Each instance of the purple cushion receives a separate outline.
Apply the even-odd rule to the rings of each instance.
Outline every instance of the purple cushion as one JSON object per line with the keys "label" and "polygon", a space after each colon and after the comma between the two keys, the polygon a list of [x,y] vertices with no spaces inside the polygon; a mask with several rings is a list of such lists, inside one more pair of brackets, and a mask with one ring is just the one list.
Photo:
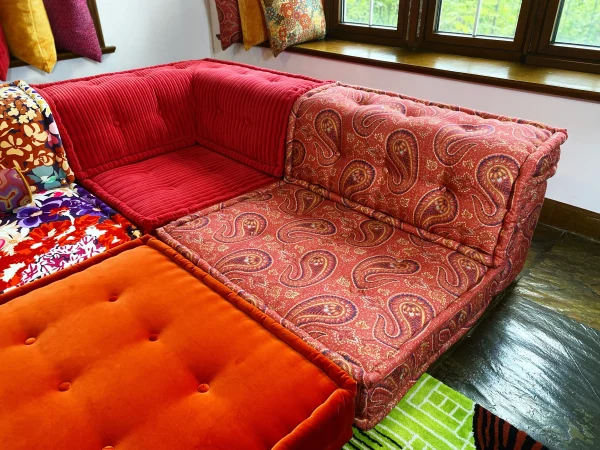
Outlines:
{"label": "purple cushion", "polygon": [[24,206],[31,202],[31,192],[28,185],[23,176],[17,168],[0,168],[0,213],[6,213],[22,206]]}
{"label": "purple cushion", "polygon": [[101,61],[102,54],[94,23],[87,5],[87,0],[44,0],[44,3],[54,37],[57,49],[70,51],[78,55],[86,57],[98,62]]}

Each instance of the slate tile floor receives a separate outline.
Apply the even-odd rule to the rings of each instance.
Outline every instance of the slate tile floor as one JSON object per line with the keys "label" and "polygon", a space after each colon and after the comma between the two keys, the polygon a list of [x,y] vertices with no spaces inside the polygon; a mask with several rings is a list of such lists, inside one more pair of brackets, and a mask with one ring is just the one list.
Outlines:
{"label": "slate tile floor", "polygon": [[551,449],[600,449],[600,242],[591,240],[540,224],[536,230],[526,265],[516,282],[497,297],[477,327],[427,372],[526,432]]}

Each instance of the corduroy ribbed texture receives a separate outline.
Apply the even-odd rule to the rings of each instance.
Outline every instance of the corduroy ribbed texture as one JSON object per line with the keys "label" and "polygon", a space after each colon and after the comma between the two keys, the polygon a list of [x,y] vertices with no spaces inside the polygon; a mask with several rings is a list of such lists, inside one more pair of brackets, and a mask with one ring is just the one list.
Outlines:
{"label": "corduroy ribbed texture", "polygon": [[235,63],[207,59],[198,61],[188,61],[123,72],[46,84],[36,86],[52,107],[71,163],[79,179],[90,178],[105,171],[199,143],[254,168],[276,176],[282,176],[286,128],[292,105],[299,96],[324,82],[312,78],[273,71]]}
{"label": "corduroy ribbed texture", "polygon": [[97,193],[111,206],[118,210],[148,233],[156,228],[185,215],[273,182],[275,179],[271,176],[239,163],[217,153],[197,145],[187,148],[110,170],[83,181],[84,186]]}
{"label": "corduroy ribbed texture", "polygon": [[78,178],[85,179],[107,170],[173,150],[188,147],[195,143],[194,112],[192,85],[194,65],[181,64],[163,67],[159,70],[146,70],[40,86],[42,96],[47,99],[54,111],[68,157]]}
{"label": "corduroy ribbed texture", "polygon": [[294,102],[299,96],[323,83],[319,81],[273,72],[258,71],[251,67],[235,65],[224,66],[221,62],[214,61],[197,68],[195,75],[194,92],[197,106],[196,118],[197,139],[199,143],[245,164],[275,176],[283,176],[284,146],[289,114]]}

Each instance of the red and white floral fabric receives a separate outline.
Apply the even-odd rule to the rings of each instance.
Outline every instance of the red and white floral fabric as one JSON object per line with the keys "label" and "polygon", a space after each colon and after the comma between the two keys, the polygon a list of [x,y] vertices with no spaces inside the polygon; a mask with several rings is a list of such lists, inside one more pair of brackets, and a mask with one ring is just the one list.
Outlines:
{"label": "red and white floral fabric", "polygon": [[157,230],[160,238],[335,361],[357,380],[356,425],[370,429],[387,414],[434,360],[469,330],[488,305],[493,295],[506,287],[522,268],[544,197],[547,179],[554,174],[566,133],[544,125],[402,97],[398,95],[333,84],[314,89],[297,99],[289,120],[285,181],[190,215]]}

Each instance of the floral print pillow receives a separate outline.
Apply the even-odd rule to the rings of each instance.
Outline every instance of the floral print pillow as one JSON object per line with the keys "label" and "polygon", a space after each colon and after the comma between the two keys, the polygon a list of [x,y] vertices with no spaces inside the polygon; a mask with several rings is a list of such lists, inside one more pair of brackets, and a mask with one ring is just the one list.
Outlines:
{"label": "floral print pillow", "polygon": [[19,169],[34,192],[56,188],[68,185],[74,181],[74,175],[68,163],[60,135],[49,106],[41,96],[31,87],[23,81],[15,81],[7,84],[0,85],[0,163],[5,167],[15,167]]}
{"label": "floral print pillow", "polygon": [[276,56],[288,47],[295,44],[312,40],[323,39],[326,33],[326,26],[323,6],[321,0],[262,0],[272,51]]}

